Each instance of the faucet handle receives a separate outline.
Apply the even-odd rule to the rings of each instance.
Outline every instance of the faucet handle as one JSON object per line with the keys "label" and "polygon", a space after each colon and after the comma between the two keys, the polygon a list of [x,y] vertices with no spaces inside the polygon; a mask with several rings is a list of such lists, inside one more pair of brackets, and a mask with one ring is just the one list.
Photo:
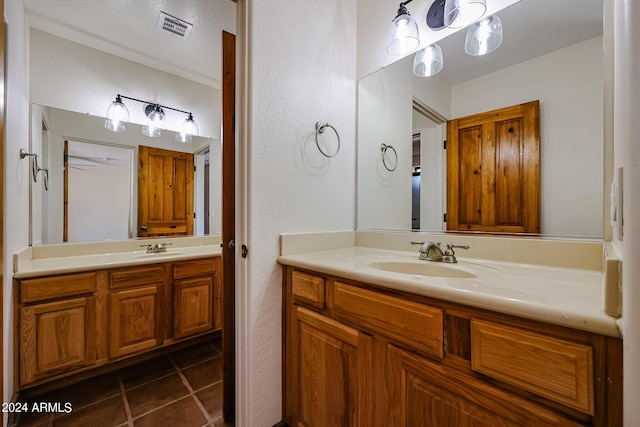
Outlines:
{"label": "faucet handle", "polygon": [[445,255],[449,256],[453,256],[455,255],[454,248],[463,249],[467,250],[471,247],[467,244],[468,245],[455,245],[451,242],[447,242],[447,250],[445,251]]}
{"label": "faucet handle", "polygon": [[464,245],[455,245],[451,242],[448,242],[447,245],[447,249],[459,248],[460,249],[470,249],[470,247],[468,244]]}

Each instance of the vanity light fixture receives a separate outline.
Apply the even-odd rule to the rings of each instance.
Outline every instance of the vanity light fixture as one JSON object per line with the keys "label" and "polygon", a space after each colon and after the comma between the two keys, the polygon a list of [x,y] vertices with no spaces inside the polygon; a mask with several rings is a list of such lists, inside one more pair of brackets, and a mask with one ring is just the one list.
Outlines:
{"label": "vanity light fixture", "polygon": [[427,77],[432,76],[440,72],[443,67],[443,55],[440,47],[436,42],[419,51],[415,54],[413,68],[414,74],[420,77]]}
{"label": "vanity light fixture", "polygon": [[118,94],[115,101],[108,108],[105,121],[105,128],[115,132],[126,132],[125,123],[129,122],[129,112],[122,100],[122,98],[143,103],[144,113],[147,118],[147,123],[142,128],[142,134],[149,137],[157,137],[161,136],[161,130],[166,129],[165,122],[165,109],[171,110],[187,114],[187,117],[176,134],[176,140],[183,142],[190,142],[192,137],[199,135],[198,127],[191,112],[178,109],[152,102],[142,100]]}
{"label": "vanity light fixture", "polygon": [[500,19],[497,15],[493,15],[483,19],[468,27],[465,43],[465,52],[470,55],[475,56],[484,55],[493,51],[502,43],[503,37],[502,24]]}
{"label": "vanity light fixture", "polygon": [[388,34],[387,51],[389,54],[398,56],[410,53],[417,49],[420,43],[417,23],[409,13],[405,6],[413,0],[408,0],[400,4],[396,16],[393,20]]}

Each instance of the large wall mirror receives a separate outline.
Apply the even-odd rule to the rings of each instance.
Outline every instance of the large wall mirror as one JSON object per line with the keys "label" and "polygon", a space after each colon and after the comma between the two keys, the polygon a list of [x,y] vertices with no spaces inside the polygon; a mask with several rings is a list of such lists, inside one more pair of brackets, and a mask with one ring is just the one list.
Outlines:
{"label": "large wall mirror", "polygon": [[413,74],[413,54],[361,79],[358,84],[358,172],[357,229],[362,230],[415,230],[446,231],[447,180],[446,121],[538,100],[540,107],[540,232],[544,235],[581,237],[601,239],[603,235],[604,72],[603,59],[603,4],[601,0],[523,0],[497,13],[503,24],[504,40],[496,50],[484,56],[472,57],[464,52],[466,29],[453,34],[438,42],[443,50],[444,66],[440,73],[431,77],[418,77]]}
{"label": "large wall mirror", "polygon": [[[30,27],[29,42],[30,152],[37,154],[40,170],[35,183],[31,179],[30,240],[31,245],[55,243],[118,240],[161,235],[218,235],[221,231],[221,32],[235,33],[236,4],[232,0],[164,2],[128,2],[124,4],[94,0],[67,0],[63,6],[55,2],[25,0],[25,9]],[[153,233],[148,223],[140,223],[139,192],[139,169],[149,152],[156,158],[164,156],[168,152],[182,176],[188,176],[188,195],[180,194],[181,206],[192,220],[186,226],[166,223],[161,233],[156,216]],[[122,95],[131,115],[125,132],[112,132],[106,129],[104,115],[118,94]],[[159,137],[144,136],[141,130],[147,119],[145,109],[147,102],[164,105],[166,128]],[[188,142],[177,141],[174,136],[190,111],[199,126],[198,135]],[[150,160],[143,176],[164,177],[172,174],[172,166],[159,167],[160,161],[154,160],[153,175],[145,175],[152,168]],[[168,182],[147,178],[157,184],[147,192],[153,197]],[[175,210],[176,203],[172,200],[170,210]],[[155,197],[154,209],[161,205]],[[44,184],[45,169],[49,182]]]}
{"label": "large wall mirror", "polygon": [[195,136],[188,143],[176,143],[173,132],[166,132],[158,138],[149,138],[142,135],[140,125],[128,123],[127,132],[115,133],[104,129],[104,118],[36,104],[31,105],[31,148],[40,153],[39,167],[47,172],[48,181],[46,187],[41,173],[31,187],[31,234],[32,244],[97,241],[130,239],[139,236],[138,211],[138,182],[139,146],[148,146],[176,152],[193,154],[193,198],[194,226],[192,235],[220,234],[221,191],[221,147],[219,139]]}

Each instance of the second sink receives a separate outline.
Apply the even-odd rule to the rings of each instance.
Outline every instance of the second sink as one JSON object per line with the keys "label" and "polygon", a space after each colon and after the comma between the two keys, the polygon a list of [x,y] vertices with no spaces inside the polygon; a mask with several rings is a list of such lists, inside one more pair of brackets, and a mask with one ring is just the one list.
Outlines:
{"label": "second sink", "polygon": [[368,267],[384,271],[412,275],[452,278],[473,278],[498,275],[503,273],[499,269],[488,266],[472,263],[465,262],[452,265],[427,261],[423,261],[404,259],[386,259],[366,263]]}

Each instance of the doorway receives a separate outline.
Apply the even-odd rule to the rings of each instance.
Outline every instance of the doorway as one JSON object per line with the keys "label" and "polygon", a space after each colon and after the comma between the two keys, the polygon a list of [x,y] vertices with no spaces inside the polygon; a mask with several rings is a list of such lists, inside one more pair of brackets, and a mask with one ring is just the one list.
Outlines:
{"label": "doorway", "polygon": [[412,229],[417,230],[440,231],[444,229],[446,198],[445,185],[446,171],[446,140],[446,119],[427,106],[414,99],[413,104],[412,127],[413,131],[412,142]]}

